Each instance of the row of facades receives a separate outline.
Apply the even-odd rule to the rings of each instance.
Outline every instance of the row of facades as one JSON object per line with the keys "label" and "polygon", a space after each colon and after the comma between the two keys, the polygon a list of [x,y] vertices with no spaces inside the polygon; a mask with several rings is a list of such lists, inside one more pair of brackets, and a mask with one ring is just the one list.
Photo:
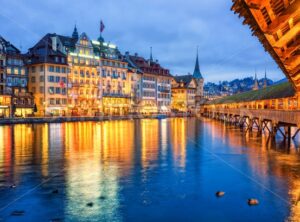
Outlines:
{"label": "row of facades", "polygon": [[161,67],[158,61],[154,61],[151,54],[148,60],[136,54],[130,55],[127,51],[123,56],[115,45],[105,42],[101,36],[96,40],[92,40],[84,33],[79,35],[76,26],[71,37],[54,34],[47,34],[24,55],[13,45],[0,36],[0,117],[17,117],[69,115],[78,116],[112,115],[124,115],[130,113],[141,113],[145,114],[158,113],[168,113],[172,111],[195,112],[203,94],[203,79],[199,69],[198,54],[193,75],[175,76],[171,75],[168,69]]}

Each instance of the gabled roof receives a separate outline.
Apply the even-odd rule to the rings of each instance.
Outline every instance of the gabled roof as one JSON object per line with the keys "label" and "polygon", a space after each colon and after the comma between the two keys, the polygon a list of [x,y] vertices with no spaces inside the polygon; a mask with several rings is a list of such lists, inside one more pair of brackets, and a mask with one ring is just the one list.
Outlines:
{"label": "gabled roof", "polygon": [[[188,75],[174,76],[174,78],[176,82],[179,85],[174,87],[172,88],[188,88],[190,83],[194,80],[194,79],[193,75],[189,74]],[[180,83],[183,83],[183,86],[180,85]]]}
{"label": "gabled roof", "polygon": [[172,77],[172,76],[169,71],[169,70],[162,67],[161,66],[158,62],[154,62],[149,60],[147,60],[143,57],[136,55],[128,55],[127,57],[135,67],[138,67],[143,73],[147,73],[149,74],[165,76]]}
{"label": "gabled roof", "polygon": [[[47,63],[58,64],[65,64],[66,66],[67,62],[66,56],[64,53],[57,49],[58,50],[53,50],[52,45],[52,39],[51,37],[57,36],[56,34],[52,34],[48,33],[39,41],[31,48],[29,50],[26,56],[28,60],[27,61],[28,64],[35,64],[47,62]],[[55,61],[55,57],[64,58],[65,58],[63,63],[62,60],[58,61]]]}
{"label": "gabled roof", "polygon": [[11,43],[5,39],[1,36],[0,37],[0,44],[4,47],[4,51],[7,53],[21,54],[19,53],[21,53],[20,50]]}

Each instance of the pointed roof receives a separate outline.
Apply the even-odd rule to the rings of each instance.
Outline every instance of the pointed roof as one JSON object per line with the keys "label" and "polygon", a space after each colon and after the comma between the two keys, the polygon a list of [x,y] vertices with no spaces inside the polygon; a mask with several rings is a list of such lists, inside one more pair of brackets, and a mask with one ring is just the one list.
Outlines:
{"label": "pointed roof", "polygon": [[202,75],[200,71],[199,61],[198,56],[198,47],[197,49],[197,53],[195,67],[193,74],[193,77],[197,79],[203,79]]}
{"label": "pointed roof", "polygon": [[78,40],[79,37],[76,25],[76,23],[72,34],[72,38]]}
{"label": "pointed roof", "polygon": [[266,88],[267,86],[267,79],[266,68],[265,70],[265,74],[264,78],[263,87]]}
{"label": "pointed roof", "polygon": [[[174,88],[189,88],[189,86],[190,82],[194,80],[194,79],[193,75],[189,74],[188,75],[174,76],[174,79],[178,85],[178,87],[171,87]],[[183,86],[180,85],[180,83],[183,83]]]}
{"label": "pointed roof", "polygon": [[150,62],[153,62],[152,49],[152,47],[150,47]]}
{"label": "pointed roof", "polygon": [[255,76],[254,83],[253,90],[258,90],[259,87],[257,77],[256,70],[255,72]]}

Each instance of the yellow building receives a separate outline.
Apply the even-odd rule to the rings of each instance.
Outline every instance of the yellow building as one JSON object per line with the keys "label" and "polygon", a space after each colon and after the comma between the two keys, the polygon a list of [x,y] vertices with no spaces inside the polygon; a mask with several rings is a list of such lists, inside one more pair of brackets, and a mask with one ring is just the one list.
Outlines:
{"label": "yellow building", "polygon": [[128,114],[130,110],[131,104],[131,74],[128,70],[128,65],[121,54],[116,45],[105,42],[103,38],[99,36],[98,40],[91,41],[94,48],[94,52],[100,59],[99,68],[101,72],[101,78],[102,100],[102,110],[105,115],[121,115]]}
{"label": "yellow building", "polygon": [[57,50],[57,44],[52,34],[48,34],[38,42],[35,46],[29,49],[27,66],[28,66],[29,83],[28,84],[29,91],[33,93],[37,108],[37,115],[44,116],[44,115],[49,116],[61,116],[67,114],[67,78],[69,70],[67,63],[67,59],[64,54]]}
{"label": "yellow building", "polygon": [[[68,80],[68,95],[69,97],[68,102],[69,110],[72,115],[91,116],[99,115],[101,111],[101,77],[99,69],[99,57],[95,56],[93,46],[91,41],[85,33],[82,33],[76,43],[72,51],[68,53],[68,63],[70,67],[70,72]],[[64,41],[62,45],[66,45],[66,41]]]}
{"label": "yellow building", "polygon": [[182,76],[175,76],[173,80],[172,81],[172,110],[176,111],[185,112],[194,112],[196,107],[196,99],[195,101],[196,95],[196,91],[197,85],[196,81],[192,75],[186,75]]}

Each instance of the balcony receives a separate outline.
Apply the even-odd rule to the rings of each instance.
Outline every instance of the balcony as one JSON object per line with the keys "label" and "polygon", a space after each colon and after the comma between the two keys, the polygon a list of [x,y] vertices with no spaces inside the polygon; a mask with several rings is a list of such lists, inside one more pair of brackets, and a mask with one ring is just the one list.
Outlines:
{"label": "balcony", "polygon": [[130,98],[131,97],[130,94],[116,93],[111,93],[105,92],[107,93],[103,93],[103,97],[108,97],[123,98]]}
{"label": "balcony", "polygon": [[14,93],[13,96],[16,97],[22,97],[29,98],[33,98],[33,94],[29,92],[17,92],[19,93]]}
{"label": "balcony", "polygon": [[10,92],[6,90],[0,90],[0,95],[11,95],[11,92]]}

